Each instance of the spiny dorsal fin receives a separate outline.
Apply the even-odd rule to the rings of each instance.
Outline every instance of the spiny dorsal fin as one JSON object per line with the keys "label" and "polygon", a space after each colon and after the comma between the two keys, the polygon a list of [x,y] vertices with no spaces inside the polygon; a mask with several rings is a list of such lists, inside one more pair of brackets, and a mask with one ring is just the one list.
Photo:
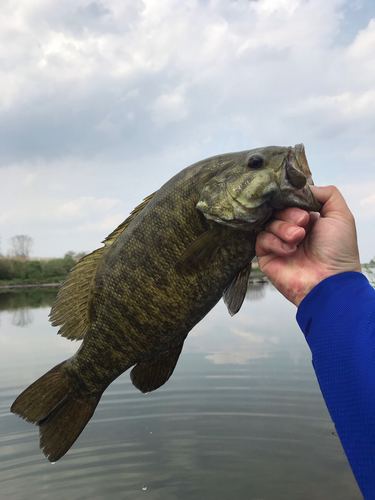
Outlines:
{"label": "spiny dorsal fin", "polygon": [[149,196],[132,211],[130,216],[121,224],[103,241],[104,246],[87,255],[78,261],[66,277],[61,286],[51,310],[49,318],[53,326],[60,326],[59,334],[71,340],[81,340],[85,335],[90,325],[89,312],[88,306],[93,288],[93,283],[99,263],[103,255],[130,223],[145,207],[155,194]]}
{"label": "spiny dorsal fin", "polygon": [[223,293],[223,300],[226,305],[231,316],[235,315],[240,309],[243,303],[247,290],[248,286],[248,282],[251,271],[251,262],[240,271],[236,275],[228,286]]}
{"label": "spiny dorsal fin", "polygon": [[149,196],[145,198],[143,202],[139,205],[132,211],[130,216],[123,222],[111,233],[107,236],[103,242],[106,246],[110,246],[126,228],[130,223],[146,206],[156,193],[154,193]]}

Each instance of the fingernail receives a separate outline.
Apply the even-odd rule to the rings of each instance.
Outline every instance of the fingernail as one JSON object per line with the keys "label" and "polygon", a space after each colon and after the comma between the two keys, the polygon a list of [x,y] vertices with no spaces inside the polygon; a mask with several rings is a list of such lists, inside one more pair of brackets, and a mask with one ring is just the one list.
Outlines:
{"label": "fingernail", "polygon": [[289,244],[289,243],[284,242],[282,243],[282,247],[285,251],[289,252],[293,252],[297,248],[296,245]]}
{"label": "fingernail", "polygon": [[286,236],[289,238],[291,238],[296,235],[296,233],[300,231],[300,228],[292,227],[290,227],[286,232]]}
{"label": "fingernail", "polygon": [[291,220],[294,224],[299,224],[303,219],[305,215],[306,214],[299,209],[291,212],[290,216]]}

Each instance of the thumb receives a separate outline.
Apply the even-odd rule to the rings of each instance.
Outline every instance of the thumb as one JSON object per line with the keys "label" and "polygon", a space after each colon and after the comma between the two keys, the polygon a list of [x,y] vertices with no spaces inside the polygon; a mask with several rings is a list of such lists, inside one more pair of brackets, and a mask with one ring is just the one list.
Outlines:
{"label": "thumb", "polygon": [[334,217],[334,213],[339,214],[347,218],[351,218],[353,217],[346,203],[344,198],[341,193],[336,187],[331,185],[332,186],[317,187],[319,186],[311,186],[311,190],[318,201],[322,203],[323,207],[321,211],[321,216],[325,217],[329,216]]}

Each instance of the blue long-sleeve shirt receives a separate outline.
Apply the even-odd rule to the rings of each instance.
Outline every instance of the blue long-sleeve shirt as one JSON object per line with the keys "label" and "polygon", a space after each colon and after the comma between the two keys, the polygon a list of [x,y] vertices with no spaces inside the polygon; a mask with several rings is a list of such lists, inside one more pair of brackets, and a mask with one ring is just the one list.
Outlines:
{"label": "blue long-sleeve shirt", "polygon": [[297,312],[297,321],[304,334],[312,352],[312,361],[324,399],[353,472],[365,500],[375,500],[375,291],[364,275],[354,272],[349,272],[330,277],[316,286],[302,301]]}

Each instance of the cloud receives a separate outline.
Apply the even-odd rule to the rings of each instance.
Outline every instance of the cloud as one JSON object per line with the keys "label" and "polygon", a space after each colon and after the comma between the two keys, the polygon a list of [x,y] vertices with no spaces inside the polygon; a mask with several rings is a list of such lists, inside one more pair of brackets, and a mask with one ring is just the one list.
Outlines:
{"label": "cloud", "polygon": [[375,205],[375,193],[368,197],[361,200],[360,203],[363,206]]}
{"label": "cloud", "polygon": [[63,203],[57,207],[56,212],[57,217],[68,218],[74,218],[74,219],[86,217],[90,212],[93,213],[97,212],[102,213],[109,210],[120,203],[120,200],[116,199],[105,198],[97,199],[91,196],[85,196],[77,199],[68,201]]}
{"label": "cloud", "polygon": [[[60,163],[54,170],[42,163],[36,164],[31,167],[23,164],[15,165],[0,169],[0,216],[2,247],[1,251],[6,254],[10,238],[16,234],[29,234],[34,240],[33,254],[37,256],[60,256],[70,249],[81,250],[92,250],[100,246],[100,242],[120,223],[124,220],[134,206],[129,204],[127,209],[118,197],[100,197],[101,189],[87,182],[88,174],[94,175],[101,169],[100,165],[86,164],[73,164]],[[111,183],[110,179],[106,182]]]}
{"label": "cloud", "polygon": [[339,186],[346,199],[351,210],[356,213],[356,217],[358,221],[369,219],[375,217],[375,182],[369,183],[354,183],[352,184]]}
{"label": "cloud", "polygon": [[182,85],[172,91],[161,95],[157,98],[153,106],[153,119],[157,124],[164,125],[171,122],[177,122],[183,120],[187,115],[187,111],[185,95],[185,90]]}
{"label": "cloud", "polygon": [[[361,258],[361,262],[368,263],[375,254],[375,233],[373,229],[375,220],[375,182],[356,182],[354,181],[350,184],[338,185],[341,191],[345,197],[349,207],[355,216],[356,220],[359,246]],[[357,168],[361,168],[364,162],[359,162]]]}
{"label": "cloud", "polygon": [[[16,160],[25,156],[73,154],[88,155],[112,148],[115,141],[123,140],[123,149],[132,150],[138,146],[140,130],[149,138],[147,147],[152,148],[152,138],[159,139],[160,126],[174,125],[167,132],[181,140],[199,116],[200,126],[207,129],[218,116],[226,117],[227,127],[245,127],[250,133],[255,130],[244,112],[244,107],[253,106],[252,115],[275,108],[268,96],[278,99],[284,94],[287,101],[296,94],[306,92],[307,74],[289,97],[292,80],[297,80],[301,54],[310,49],[320,54],[325,49],[332,31],[338,27],[337,1],[325,2],[318,0],[312,2],[290,1],[227,2],[221,1],[205,3],[194,1],[184,3],[162,0],[157,3],[125,2],[123,9],[119,9],[116,2],[80,4],[68,2],[56,12],[52,2],[21,4],[21,23],[15,23],[5,30],[4,38],[20,40],[12,68],[18,70],[3,73],[3,120],[7,122],[5,156]],[[105,134],[103,123],[112,123]],[[317,61],[309,61],[313,72]],[[246,121],[237,118],[242,114]]]}
{"label": "cloud", "polygon": [[314,109],[329,110],[338,115],[338,117],[342,119],[353,118],[360,118],[369,115],[373,115],[375,108],[375,91],[372,89],[361,93],[345,92],[341,94],[337,95],[313,97],[313,98],[307,100],[304,106],[305,111]]}
{"label": "cloud", "polygon": [[354,61],[359,63],[368,68],[373,75],[374,69],[373,64],[369,64],[374,61],[375,41],[375,18],[370,20],[368,26],[360,31],[353,42],[349,47],[347,51],[347,57]]}
{"label": "cloud", "polygon": [[[0,140],[2,145],[1,180],[7,183],[6,203],[0,217],[8,226],[0,228],[5,238],[11,233],[10,221],[19,221],[21,213],[34,231],[41,219],[54,213],[57,227],[64,233],[68,213],[101,213],[85,198],[121,200],[98,220],[98,226],[118,216],[124,219],[131,209],[169,177],[189,164],[215,154],[271,144],[291,144],[305,142],[314,177],[321,182],[340,184],[375,182],[373,130],[375,123],[374,63],[375,20],[369,5],[340,0],[238,0],[186,1],[168,0],[96,1],[70,0],[60,3],[50,0],[5,0],[0,7],[0,76],[2,84],[0,99]],[[46,239],[50,228],[38,229],[38,237],[43,238],[40,248],[47,248]],[[30,175],[42,175],[26,185],[18,181]],[[17,188],[8,187],[18,168]],[[75,227],[93,227],[94,219],[85,221]],[[353,171],[353,164],[362,159],[361,166]]]}
{"label": "cloud", "polygon": [[[108,217],[101,217],[101,219],[93,222],[89,222],[82,224],[78,226],[77,230],[81,232],[93,232],[97,235],[99,231],[104,236],[106,236],[114,230],[118,226],[122,216],[117,215],[116,216]],[[97,241],[96,245],[97,247],[101,246]]]}

